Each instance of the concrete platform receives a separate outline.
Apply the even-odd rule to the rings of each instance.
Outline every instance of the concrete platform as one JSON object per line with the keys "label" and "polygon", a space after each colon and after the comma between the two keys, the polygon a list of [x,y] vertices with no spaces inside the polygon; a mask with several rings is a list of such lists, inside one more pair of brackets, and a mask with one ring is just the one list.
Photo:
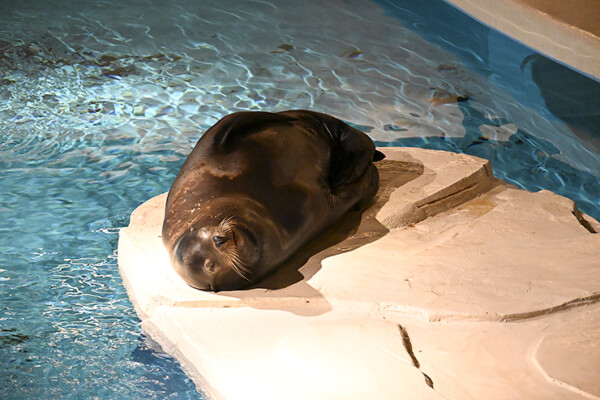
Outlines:
{"label": "concrete platform", "polygon": [[156,196],[133,212],[130,225],[119,233],[119,269],[145,330],[169,352],[177,357],[209,399],[273,399],[593,399],[600,398],[598,371],[600,367],[600,241],[600,223],[578,211],[572,201],[549,192],[530,193],[510,186],[494,178],[487,160],[460,154],[410,148],[382,148],[387,158],[378,164],[382,183],[375,204],[361,215],[353,212],[270,277],[249,290],[213,293],[202,292],[188,287],[172,270],[159,236],[166,195]]}

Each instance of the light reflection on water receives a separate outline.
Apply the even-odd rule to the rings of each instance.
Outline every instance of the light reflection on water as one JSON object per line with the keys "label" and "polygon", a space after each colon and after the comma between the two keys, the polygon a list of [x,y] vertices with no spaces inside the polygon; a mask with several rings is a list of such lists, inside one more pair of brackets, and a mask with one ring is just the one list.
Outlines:
{"label": "light reflection on water", "polygon": [[[166,191],[199,134],[226,113],[249,109],[276,111],[291,108],[309,108],[339,116],[369,133],[381,145],[402,144],[461,151],[492,159],[497,175],[530,188],[546,187],[576,198],[581,208],[596,216],[600,158],[561,121],[551,115],[539,95],[516,101],[519,93],[483,77],[475,66],[468,70],[457,57],[423,40],[373,3],[361,0],[340,2],[184,1],[163,2],[134,0],[89,2],[57,0],[21,2],[6,0],[0,11],[0,311],[0,398],[201,398],[175,361],[160,352],[144,338],[117,271],[115,250],[119,227],[126,226],[131,211],[146,199]],[[526,93],[537,93],[535,83],[526,80],[522,86]]]}
{"label": "light reflection on water", "polygon": [[[2,398],[200,398],[191,382],[181,371],[175,361],[149,348],[140,330],[138,319],[127,297],[117,271],[116,248],[119,227],[127,225],[131,209],[146,199],[163,191],[180,161],[161,161],[162,155],[156,154],[151,157],[125,149],[116,142],[109,146],[106,157],[93,153],[94,143],[81,142],[65,153],[55,152],[46,155],[43,165],[30,166],[28,161],[2,162],[1,184],[3,189],[0,198],[3,218],[0,245],[2,308],[0,315],[0,360],[3,372],[0,376],[0,393]],[[107,175],[105,171],[118,171],[121,167],[127,174]]]}

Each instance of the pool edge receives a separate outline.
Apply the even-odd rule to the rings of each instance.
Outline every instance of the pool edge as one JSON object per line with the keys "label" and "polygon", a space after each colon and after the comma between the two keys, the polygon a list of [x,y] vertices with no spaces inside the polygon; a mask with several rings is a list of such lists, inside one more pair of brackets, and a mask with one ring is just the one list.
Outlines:
{"label": "pool edge", "polygon": [[519,0],[443,0],[483,23],[505,34],[531,48],[575,69],[584,74],[594,78],[600,81],[600,38],[594,34],[564,21]]}

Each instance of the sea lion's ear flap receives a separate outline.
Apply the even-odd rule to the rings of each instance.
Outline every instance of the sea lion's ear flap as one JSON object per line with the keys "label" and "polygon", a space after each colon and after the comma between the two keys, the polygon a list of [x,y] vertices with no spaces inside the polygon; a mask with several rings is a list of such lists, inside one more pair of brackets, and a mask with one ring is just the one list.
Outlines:
{"label": "sea lion's ear flap", "polygon": [[269,123],[286,123],[296,120],[296,118],[280,114],[265,112],[237,112],[224,117],[206,133],[213,132],[215,149],[225,150],[230,146],[234,145],[244,137],[258,130],[259,126]]}

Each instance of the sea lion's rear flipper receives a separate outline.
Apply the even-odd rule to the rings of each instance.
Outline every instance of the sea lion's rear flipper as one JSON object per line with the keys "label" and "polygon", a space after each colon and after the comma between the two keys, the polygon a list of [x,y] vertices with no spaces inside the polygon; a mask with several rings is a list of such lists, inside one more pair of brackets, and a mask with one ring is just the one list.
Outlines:
{"label": "sea lion's rear flipper", "polygon": [[380,150],[375,150],[375,152],[373,155],[373,159],[372,161],[376,162],[385,159],[385,154],[379,151]]}
{"label": "sea lion's rear flipper", "polygon": [[327,141],[331,149],[328,176],[328,182],[331,192],[335,193],[343,186],[347,186],[347,190],[353,190],[349,185],[354,183],[366,175],[370,176],[371,162],[385,158],[383,154],[376,150],[373,141],[364,133],[336,118],[326,114],[305,110],[295,110],[281,113],[294,116],[301,120],[308,122],[315,134],[320,135]]}
{"label": "sea lion's rear flipper", "polygon": [[260,112],[238,112],[229,115],[223,118],[206,133],[214,135],[214,147],[219,150],[224,151],[238,143],[241,139],[259,130],[257,129],[265,124],[274,123],[288,123],[296,120],[296,118],[286,115],[278,113]]}
{"label": "sea lion's rear flipper", "polygon": [[342,186],[350,184],[354,182],[363,176],[366,170],[372,162],[375,150],[375,146],[369,137],[363,133],[349,126],[344,124],[346,126],[339,126],[340,131],[336,145],[332,150],[329,177],[329,183],[332,190],[333,191]]}
{"label": "sea lion's rear flipper", "polygon": [[334,193],[338,188],[352,184],[361,179],[370,168],[373,161],[382,159],[383,154],[377,151],[373,142],[366,134],[336,119],[330,117],[322,121],[332,140],[331,155],[328,179],[330,188]]}

